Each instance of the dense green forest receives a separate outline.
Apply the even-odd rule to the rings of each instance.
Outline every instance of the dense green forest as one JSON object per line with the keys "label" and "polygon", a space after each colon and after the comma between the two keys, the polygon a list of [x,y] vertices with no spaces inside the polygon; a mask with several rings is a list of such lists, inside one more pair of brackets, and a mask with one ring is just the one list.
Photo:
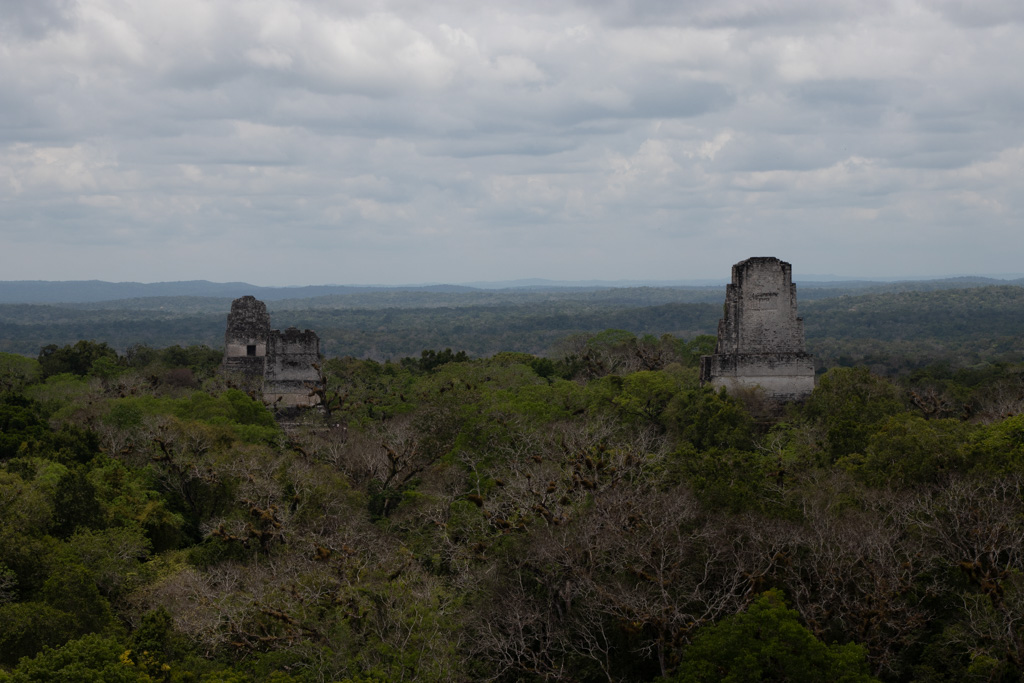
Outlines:
{"label": "dense green forest", "polygon": [[[865,311],[903,330],[872,336],[873,361],[888,377],[863,366],[829,368],[808,401],[769,419],[756,393],[736,399],[698,386],[696,361],[715,344],[712,336],[637,335],[627,330],[582,331],[552,343],[552,353],[422,351],[392,362],[336,355],[323,362],[326,410],[281,424],[252,394],[217,372],[221,352],[208,346],[129,346],[119,353],[105,342],[48,343],[30,357],[0,353],[0,681],[718,681],[1017,681],[1024,672],[1024,375],[1012,313],[1019,294],[1012,288],[823,299],[815,323],[804,305],[809,337],[822,319],[847,322],[815,339],[835,339],[862,324]],[[1006,332],[1007,344],[982,347],[971,325]],[[933,363],[912,356],[919,343],[935,343]],[[938,315],[964,321],[962,329],[940,328]],[[928,340],[931,333],[950,339],[950,348]],[[990,320],[973,316],[979,306],[994,312]]]}
{"label": "dense green forest", "polygon": [[[724,296],[724,286],[695,288],[634,288],[467,291],[382,290],[268,302],[274,327],[314,329],[320,335],[322,352],[329,357],[346,356],[383,361],[416,355],[424,348],[463,350],[477,359],[508,350],[555,357],[567,353],[574,335],[594,334],[606,329],[624,329],[636,335],[671,335],[688,339],[716,332]],[[972,364],[1020,358],[1024,348],[1024,288],[1017,284],[992,285],[984,281],[946,280],[910,283],[842,283],[801,286],[798,291],[809,351],[817,357],[819,372],[831,367],[865,365],[875,372],[891,376],[939,362]],[[230,299],[203,297],[161,297],[69,305],[0,304],[0,351],[35,356],[43,346],[72,344],[83,338],[105,343],[123,353],[136,343],[156,347],[200,345],[221,348]]]}
{"label": "dense green forest", "polygon": [[[89,281],[0,281],[0,303],[91,303],[133,300],[137,301],[172,300],[183,298],[232,299],[251,294],[262,301],[316,300],[320,304],[335,305],[339,302],[372,302],[375,306],[382,299],[455,294],[474,296],[478,298],[562,294],[654,287],[688,291],[691,295],[720,289],[725,282],[712,280],[665,282],[615,281],[567,282],[536,279],[468,285],[439,284],[425,285],[323,285],[288,287],[260,286],[242,282],[220,283],[201,280],[153,283]],[[1002,284],[1024,285],[1024,278],[1011,280],[971,276],[919,281],[839,280],[800,282],[801,289],[830,296],[852,291],[863,293],[972,287]]]}

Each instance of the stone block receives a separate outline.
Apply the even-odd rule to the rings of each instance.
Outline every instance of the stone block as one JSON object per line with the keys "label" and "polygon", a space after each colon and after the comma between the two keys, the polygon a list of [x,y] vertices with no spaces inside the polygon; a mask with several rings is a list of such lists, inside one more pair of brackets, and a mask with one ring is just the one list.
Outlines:
{"label": "stone block", "polygon": [[264,401],[277,408],[313,407],[321,401],[318,391],[321,387],[319,339],[315,331],[292,328],[282,331],[270,329],[270,318],[264,303],[251,296],[245,296],[233,301],[227,321],[223,367],[226,373],[241,374],[260,388]]}
{"label": "stone block", "polygon": [[814,388],[814,358],[804,350],[803,320],[797,316],[796,287],[791,278],[791,265],[773,257],[754,257],[733,265],[731,284],[727,285],[724,315],[718,326],[718,339],[714,355],[701,357],[700,375],[702,384],[724,388],[731,393],[759,388],[769,400],[780,402],[804,399]]}

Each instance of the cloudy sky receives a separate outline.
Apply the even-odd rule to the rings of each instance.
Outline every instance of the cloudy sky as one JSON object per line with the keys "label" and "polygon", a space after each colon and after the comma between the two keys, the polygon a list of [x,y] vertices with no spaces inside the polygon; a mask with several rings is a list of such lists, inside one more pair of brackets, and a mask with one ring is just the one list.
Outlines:
{"label": "cloudy sky", "polygon": [[921,276],[1024,273],[1024,4],[1018,0],[524,0],[493,2],[475,0],[0,0],[0,279],[149,281],[204,279],[268,285],[453,282],[526,278],[671,280],[726,277],[733,262],[755,255],[774,255],[794,263],[794,275]]}

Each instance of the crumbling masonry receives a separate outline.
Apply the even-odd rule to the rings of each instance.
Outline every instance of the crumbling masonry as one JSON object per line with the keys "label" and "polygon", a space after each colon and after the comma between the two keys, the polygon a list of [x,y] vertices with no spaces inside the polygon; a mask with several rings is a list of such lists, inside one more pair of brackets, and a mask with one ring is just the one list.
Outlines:
{"label": "crumbling masonry", "polygon": [[283,331],[271,329],[269,316],[265,303],[249,295],[233,300],[227,322],[223,367],[226,372],[242,375],[260,385],[264,401],[277,409],[312,407],[320,402],[319,389],[323,383],[319,369],[319,337],[311,330],[299,330],[293,327]]}
{"label": "crumbling masonry", "polygon": [[797,317],[796,287],[791,280],[791,265],[773,257],[754,257],[736,264],[732,269],[732,284],[727,285],[724,317],[719,321],[717,346],[714,355],[701,357],[700,382],[735,393],[759,388],[768,399],[778,402],[798,400],[808,397],[814,387],[814,371],[813,356],[805,352],[802,318]]}

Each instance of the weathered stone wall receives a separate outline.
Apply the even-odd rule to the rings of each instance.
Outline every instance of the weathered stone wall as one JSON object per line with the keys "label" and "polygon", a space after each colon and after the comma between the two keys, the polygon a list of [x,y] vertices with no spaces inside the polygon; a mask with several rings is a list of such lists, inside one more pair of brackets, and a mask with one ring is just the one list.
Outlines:
{"label": "weathered stone wall", "polygon": [[320,402],[320,397],[314,390],[320,387],[321,379],[318,367],[320,362],[319,339],[315,332],[308,330],[301,331],[293,327],[282,332],[275,330],[270,333],[263,391],[264,401],[279,407],[311,407]]}
{"label": "weathered stone wall", "polygon": [[760,388],[768,398],[780,401],[805,398],[814,388],[813,357],[805,352],[802,320],[797,315],[796,288],[791,279],[791,265],[773,257],[754,257],[733,265],[732,283],[727,286],[724,316],[720,321],[715,355],[701,358],[701,382],[716,387],[724,387],[731,392]]}
{"label": "weathered stone wall", "polygon": [[784,354],[734,354],[707,356],[702,359],[701,373],[703,382],[715,388],[724,387],[730,394],[759,387],[768,398],[786,401],[803,399],[814,389],[814,365],[812,355],[804,353],[788,353]]}
{"label": "weathered stone wall", "polygon": [[314,331],[290,328],[282,332],[270,329],[270,318],[265,304],[251,296],[245,296],[233,301],[227,321],[223,367],[226,372],[244,375],[253,389],[261,390],[264,401],[278,409],[314,406],[321,401],[315,390],[322,382],[319,368],[319,339]]}
{"label": "weathered stone wall", "polygon": [[249,377],[262,377],[264,373],[265,359],[267,352],[267,341],[270,331],[270,320],[265,303],[252,296],[245,296],[233,301],[228,315],[225,337],[225,352],[223,366],[226,371],[234,373],[241,373]]}
{"label": "weathered stone wall", "polygon": [[804,351],[804,338],[802,321],[797,315],[796,288],[791,279],[791,265],[771,257],[755,257],[734,265],[732,271],[732,284],[727,285],[725,317],[719,323],[717,353],[788,353]]}

